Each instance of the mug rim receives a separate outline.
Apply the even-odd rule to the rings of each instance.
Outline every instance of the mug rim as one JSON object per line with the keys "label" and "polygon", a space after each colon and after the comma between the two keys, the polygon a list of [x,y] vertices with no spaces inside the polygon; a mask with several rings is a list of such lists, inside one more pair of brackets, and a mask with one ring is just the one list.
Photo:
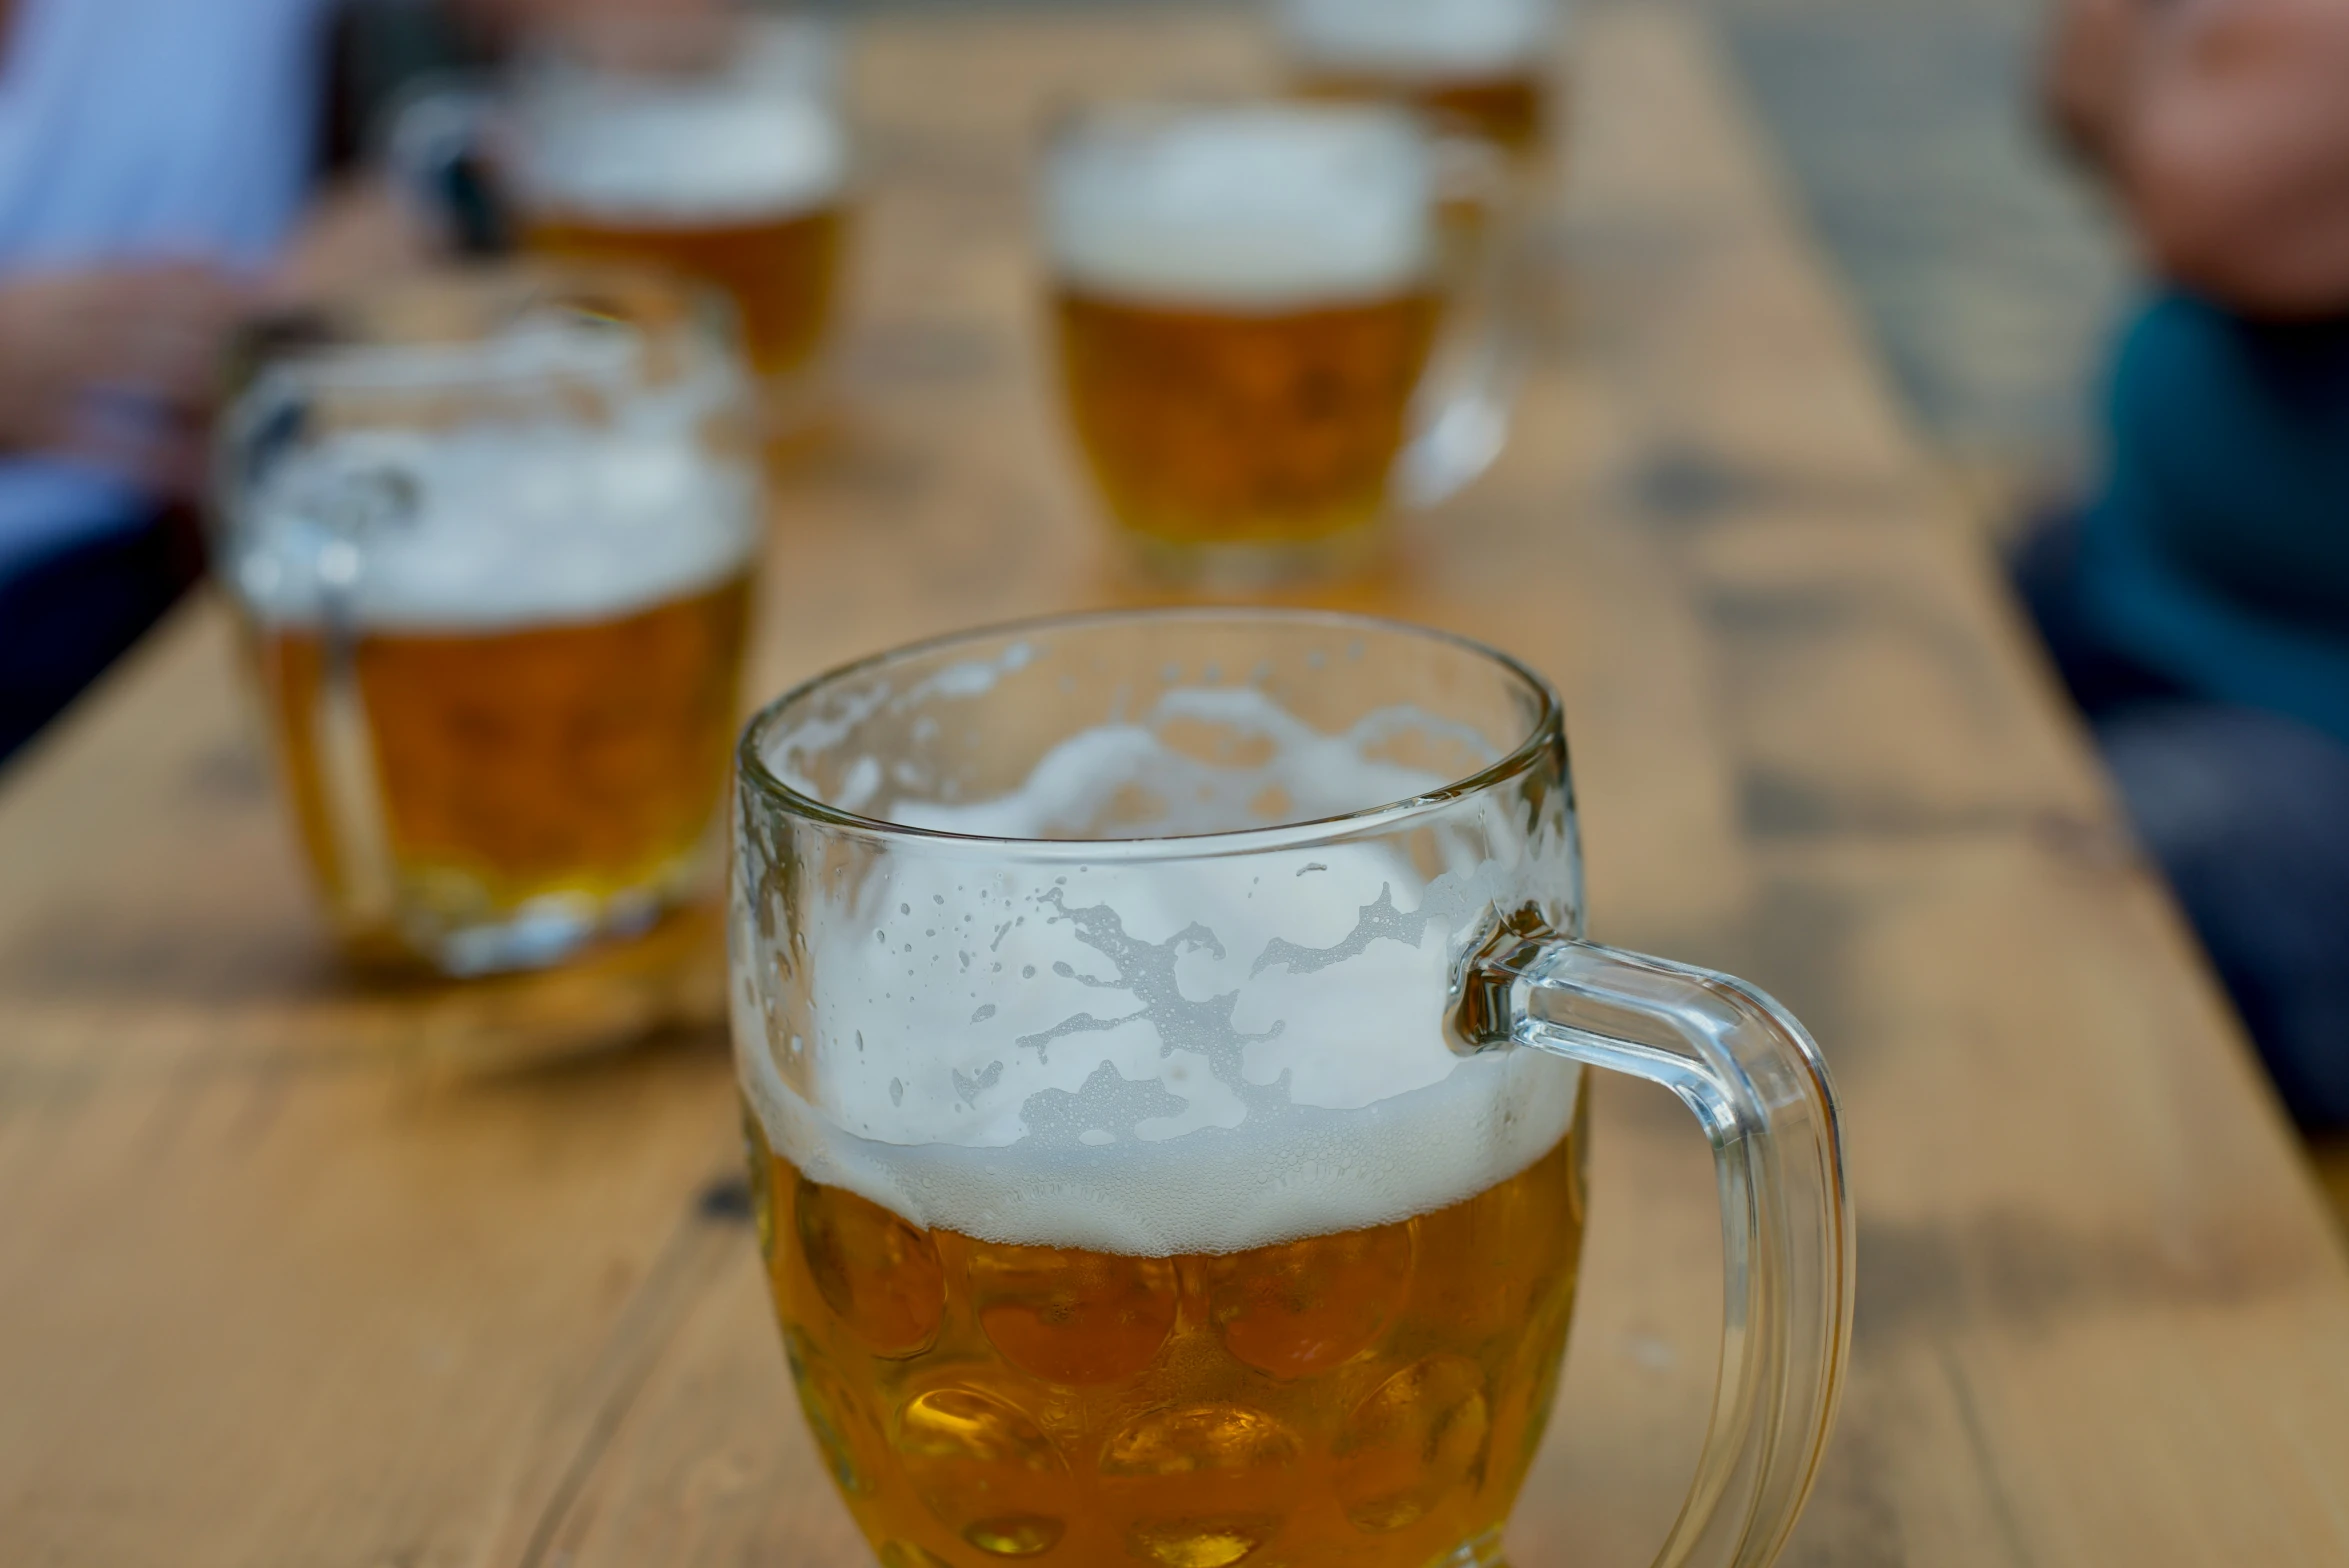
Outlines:
{"label": "mug rim", "polygon": [[[1179,606],[1089,610],[1018,618],[925,637],[844,663],[799,682],[760,708],[744,725],[736,747],[737,793],[756,797],[766,809],[875,842],[914,842],[944,850],[1070,862],[1216,858],[1318,844],[1360,833],[1382,831],[1438,811],[1529,772],[1553,746],[1564,748],[1563,704],[1553,685],[1521,660],[1475,638],[1398,619],[1353,612],[1271,606]],[[761,743],[785,711],[827,686],[895,662],[986,639],[1108,624],[1112,622],[1260,622],[1343,627],[1443,644],[1479,657],[1538,698],[1538,712],[1526,734],[1493,762],[1423,794],[1342,813],[1271,826],[1200,833],[1088,839],[1053,839],[976,834],[899,824],[839,808],[793,787],[767,765]]]}
{"label": "mug rim", "polygon": [[[232,344],[227,405],[232,409],[264,381],[299,388],[308,393],[369,397],[449,390],[498,390],[578,375],[577,367],[497,363],[489,350],[496,334],[537,309],[569,309],[590,320],[607,319],[637,340],[626,345],[632,367],[640,371],[649,343],[673,341],[713,363],[688,365],[684,375],[727,375],[743,357],[739,314],[727,294],[708,284],[644,264],[527,257],[479,265],[437,266],[379,289],[338,292],[314,307],[264,314],[245,326]],[[405,338],[387,335],[400,310],[443,302],[466,316],[462,335]]]}

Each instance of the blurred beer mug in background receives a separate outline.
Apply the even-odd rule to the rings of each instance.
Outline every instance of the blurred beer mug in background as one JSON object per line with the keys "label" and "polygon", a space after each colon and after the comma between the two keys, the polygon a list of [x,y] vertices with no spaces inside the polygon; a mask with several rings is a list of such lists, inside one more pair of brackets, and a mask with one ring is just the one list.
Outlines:
{"label": "blurred beer mug in background", "polygon": [[649,277],[609,272],[535,268],[418,282],[277,335],[222,422],[215,504],[219,577],[235,603],[300,834],[336,926],[354,958],[385,971],[470,976],[551,965],[605,939],[641,934],[710,892],[762,514],[748,385],[719,300]]}
{"label": "blurred beer mug in background", "polygon": [[1436,136],[1439,199],[1447,268],[1477,279],[1480,297],[1515,330],[1540,332],[1557,326],[1538,260],[1553,242],[1541,230],[1554,213],[1563,111],[1559,54],[1563,16],[1561,0],[1275,0],[1276,30],[1292,87],[1306,98],[1398,103],[1420,112]]}
{"label": "blurred beer mug in background", "polygon": [[1339,565],[1365,553],[1390,499],[1432,505],[1476,478],[1502,445],[1510,395],[1506,335],[1496,315],[1448,284],[1437,223],[1434,146],[1413,115],[1384,106],[1266,105],[1128,105],[1085,112],[1061,130],[1049,149],[1042,222],[1069,418],[1111,514],[1151,567],[1179,579],[1272,579]]}
{"label": "blurred beer mug in background", "polygon": [[1557,122],[1555,58],[1560,29],[1559,0],[1276,0],[1276,23],[1284,56],[1298,89],[1312,95],[1401,101],[1415,106],[1448,134],[1478,138],[1521,162],[1536,162],[1547,150]]}
{"label": "blurred beer mug in background", "polygon": [[1804,1499],[1831,1422],[1848,1344],[1853,1259],[1834,1098],[1814,1044],[1778,1006],[1739,981],[1585,943],[1579,847],[1557,697],[1530,672],[1474,644],[1385,622],[1295,612],[1199,611],[1099,615],[963,635],[873,659],[806,684],[755,719],[742,742],[731,924],[734,1024],[761,1237],[798,1399],[848,1507],[885,1565],[1004,1562],[1475,1568],[1500,1562],[1501,1530],[1551,1416],[1576,1291],[1586,1210],[1586,1064],[1668,1085],[1712,1134],[1724,1207],[1727,1315],[1714,1427],[1661,1565],[1757,1568],[1774,1557]]}
{"label": "blurred beer mug in background", "polygon": [[552,256],[658,266],[726,290],[741,313],[746,351],[763,384],[770,434],[792,435],[822,414],[825,352],[835,316],[849,203],[850,146],[837,95],[838,49],[834,32],[817,21],[716,12],[663,17],[630,12],[539,34],[507,81],[490,93],[442,88],[411,101],[396,117],[388,143],[394,168],[418,188],[438,189],[438,172],[453,158],[482,153],[523,248]]}

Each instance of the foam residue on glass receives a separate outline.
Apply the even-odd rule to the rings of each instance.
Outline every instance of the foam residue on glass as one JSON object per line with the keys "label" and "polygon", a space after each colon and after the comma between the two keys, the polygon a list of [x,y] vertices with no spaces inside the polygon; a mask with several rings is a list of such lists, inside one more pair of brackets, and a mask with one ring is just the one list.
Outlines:
{"label": "foam residue on glass", "polygon": [[[1124,836],[1190,836],[1285,821],[1315,821],[1402,801],[1442,787],[1446,779],[1377,759],[1377,744],[1388,732],[1428,721],[1410,710],[1374,713],[1343,734],[1325,736],[1296,719],[1260,691],[1245,687],[1176,689],[1163,695],[1146,721],[1098,726],[1067,738],[1042,757],[1021,791],[997,800],[963,803],[905,800],[892,809],[892,820],[904,826],[994,838],[1092,839],[1112,827]],[[1249,736],[1270,750],[1257,766],[1227,766],[1169,746],[1163,739],[1167,726],[1188,720]]]}
{"label": "foam residue on glass", "polygon": [[[758,539],[758,481],[748,463],[715,456],[703,442],[707,422],[743,395],[738,370],[714,354],[664,386],[646,389],[638,378],[644,344],[634,329],[559,313],[523,319],[479,344],[359,349],[335,356],[329,370],[345,395],[403,394],[437,387],[496,388],[495,413],[437,428],[355,428],[316,436],[269,469],[238,507],[228,572],[242,603],[263,624],[307,624],[320,619],[331,590],[357,625],[476,630],[608,618],[708,587],[743,568]],[[287,407],[299,407],[299,366],[286,380]],[[256,405],[280,406],[264,386]]]}
{"label": "foam residue on glass", "polygon": [[1088,292],[1141,302],[1265,309],[1387,296],[1423,283],[1435,257],[1432,162],[1425,138],[1408,115],[1378,108],[1286,105],[1124,110],[1095,115],[1062,137],[1051,152],[1047,173],[1046,225],[1053,263],[1062,282]]}
{"label": "foam residue on glass", "polygon": [[[1401,1219],[1461,1200],[1521,1170],[1554,1145],[1574,1111],[1578,1072],[1532,1052],[1460,1057],[1443,1033],[1455,967],[1498,910],[1571,882],[1570,846],[1509,836],[1510,824],[1478,818],[1475,832],[1335,838],[1292,849],[1240,853],[1125,859],[1106,841],[1097,861],[1023,860],[1018,848],[907,840],[832,884],[803,872],[782,1006],[755,986],[737,990],[735,1028],[745,1087],[770,1139],[814,1181],[850,1188],[912,1220],[1006,1243],[1084,1246],[1139,1255],[1228,1251]],[[902,824],[1013,839],[1064,838],[1112,822],[1123,833],[1202,832],[1276,822],[1302,822],[1424,796],[1451,781],[1389,761],[1404,729],[1440,722],[1404,709],[1375,714],[1337,735],[1318,732],[1253,687],[1176,688],[1139,719],[1085,730],[1049,748],[1018,790],[977,802],[894,799],[886,815]],[[1166,738],[1205,719],[1251,739],[1222,765]],[[813,740],[803,731],[768,745],[769,765]],[[847,764],[839,777],[870,782],[873,770]],[[832,739],[860,721],[833,717]]]}
{"label": "foam residue on glass", "polygon": [[1281,32],[1290,50],[1303,61],[1316,67],[1409,78],[1496,77],[1520,72],[1541,57],[1553,39],[1561,10],[1556,0],[1281,0],[1278,11]]}

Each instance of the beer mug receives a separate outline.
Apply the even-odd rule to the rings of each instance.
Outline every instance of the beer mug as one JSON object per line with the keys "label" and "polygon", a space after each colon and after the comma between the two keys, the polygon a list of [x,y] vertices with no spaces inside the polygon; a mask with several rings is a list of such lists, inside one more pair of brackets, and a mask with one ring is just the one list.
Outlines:
{"label": "beer mug", "polygon": [[461,977],[545,966],[600,940],[643,932],[712,888],[762,512],[745,371],[723,331],[724,305],[639,276],[535,270],[406,285],[328,320],[280,332],[222,422],[215,501],[219,577],[236,607],[288,796],[323,897],[350,952],[367,965]]}
{"label": "beer mug", "polygon": [[1431,505],[1473,480],[1500,450],[1511,392],[1499,323],[1448,286],[1438,219],[1434,145],[1411,114],[1383,107],[1270,104],[1238,106],[1124,106],[1081,115],[1053,141],[1046,171],[1044,234],[1069,420],[1110,512],[1149,564],[1172,576],[1245,579],[1290,576],[1359,554],[1392,498]]}
{"label": "beer mug", "polygon": [[1552,59],[1561,20],[1556,0],[1280,0],[1274,13],[1283,54],[1301,91],[1320,96],[1397,100],[1413,105],[1450,133],[1479,139],[1524,162],[1542,154],[1553,130]]}
{"label": "beer mug", "polygon": [[837,49],[833,33],[813,20],[720,15],[608,18],[538,35],[509,81],[490,93],[446,88],[428,91],[397,114],[390,137],[390,162],[413,185],[430,188],[451,159],[478,153],[487,164],[523,249],[556,257],[656,266],[722,289],[740,310],[749,360],[764,382],[771,427],[783,432],[812,418],[820,407],[823,353],[834,314],[848,205],[849,147],[836,93]]}
{"label": "beer mug", "polygon": [[1658,1563],[1706,1568],[1768,1563],[1794,1523],[1830,1426],[1849,1342],[1853,1254],[1833,1090],[1812,1040],[1775,1002],[1739,980],[1584,942],[1580,853],[1557,696],[1524,667],[1467,641],[1370,619],[1281,611],[1122,612],[963,635],[885,655],[809,682],[757,717],[740,745],[731,939],[733,1020],[760,1239],[800,1406],[849,1509],[885,1565],[978,1568],[1014,1560],[1079,1564],[1489,1565],[1558,1393],[1586,1218],[1587,1066],[1663,1083],[1693,1109],[1714,1147],[1726,1229],[1727,1317],[1714,1419],[1690,1499]]}

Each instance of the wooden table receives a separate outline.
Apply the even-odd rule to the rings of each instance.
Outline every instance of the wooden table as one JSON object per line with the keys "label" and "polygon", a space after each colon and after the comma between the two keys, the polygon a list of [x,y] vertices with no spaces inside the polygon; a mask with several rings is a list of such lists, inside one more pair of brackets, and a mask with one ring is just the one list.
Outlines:
{"label": "wooden table", "polygon": [[[1409,524],[1391,574],[1333,597],[1492,637],[1538,663],[1565,689],[1586,814],[1597,935],[1749,974],[1813,1024],[1845,1088],[1864,1255],[1854,1373],[1840,1434],[1790,1560],[1816,1564],[2307,1564],[2349,1561],[2349,1277],[2311,1181],[2215,992],[1829,285],[1698,22],[1636,4],[1589,18],[1563,289],[1504,462],[1456,505]],[[709,1030],[568,1069],[457,1080],[416,1067],[415,1016],[346,991],[327,954],[279,812],[245,743],[223,617],[201,604],[173,622],[0,791],[0,1560],[17,1565],[850,1564],[862,1553],[802,1434],[729,1178],[736,1164],[728,1062]],[[1029,151],[1049,106],[1080,93],[1260,79],[1259,44],[1236,20],[937,14],[873,26],[856,56],[873,191],[859,246],[855,435],[783,496],[754,687],[945,625],[1134,596],[1114,575],[1051,405],[1025,221]],[[1513,1528],[1517,1564],[1643,1565],[1678,1501],[1712,1380],[1719,1250],[1702,1142],[1662,1095],[1611,1081],[1598,1092],[1595,1221],[1561,1413]]]}

